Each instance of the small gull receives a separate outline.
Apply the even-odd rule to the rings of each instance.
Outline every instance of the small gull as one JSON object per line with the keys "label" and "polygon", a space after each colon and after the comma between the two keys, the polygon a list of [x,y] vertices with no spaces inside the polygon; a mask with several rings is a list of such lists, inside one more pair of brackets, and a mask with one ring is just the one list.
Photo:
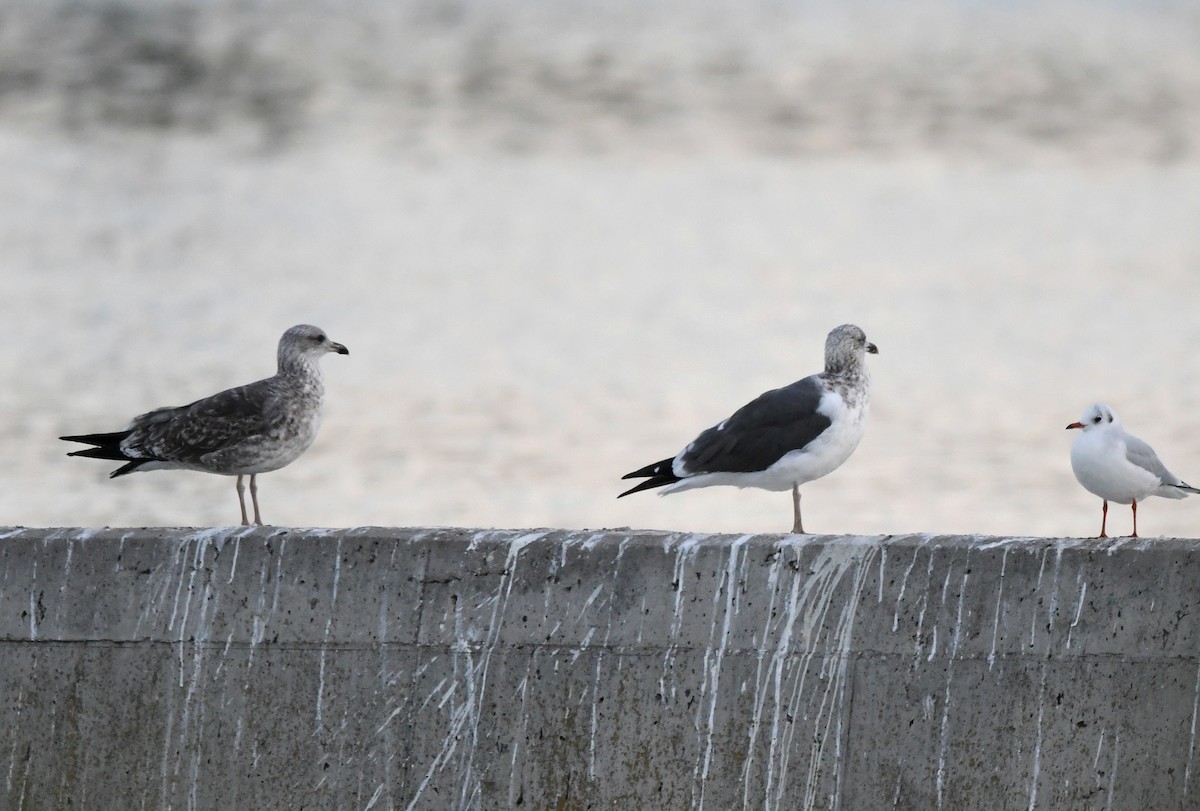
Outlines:
{"label": "small gull", "polygon": [[1071,464],[1076,478],[1085,489],[1103,500],[1100,538],[1106,538],[1106,521],[1109,501],[1132,505],[1133,521],[1132,537],[1137,537],[1137,502],[1151,495],[1179,499],[1200,491],[1192,487],[1167,470],[1154,451],[1147,443],[1125,431],[1117,415],[1109,406],[1099,403],[1090,407],[1079,421],[1069,424],[1066,429],[1082,429],[1071,450]]}
{"label": "small gull", "polygon": [[244,498],[243,476],[249,475],[255,525],[262,525],[257,496],[256,474],[280,469],[298,458],[311,444],[317,435],[324,392],[323,376],[317,361],[326,353],[350,354],[345,346],[330,340],[320,328],[300,324],[285,331],[278,344],[278,371],[275,376],[224,391],[185,406],[160,408],[135,417],[124,431],[60,437],[64,440],[96,446],[67,455],[127,461],[109,476],[116,477],[137,471],[183,469],[235,476],[243,525],[249,525]]}
{"label": "small gull", "polygon": [[863,437],[869,402],[869,374],[864,362],[865,353],[877,354],[878,350],[859,327],[847,324],[830,331],[825,344],[825,371],[760,395],[722,422],[702,432],[677,455],[646,466],[622,477],[647,479],[617,497],[662,486],[661,495],[694,488],[718,485],[759,488],[774,491],[792,490],[794,515],[793,533],[804,534],[801,518],[799,486],[831,473],[848,459]]}

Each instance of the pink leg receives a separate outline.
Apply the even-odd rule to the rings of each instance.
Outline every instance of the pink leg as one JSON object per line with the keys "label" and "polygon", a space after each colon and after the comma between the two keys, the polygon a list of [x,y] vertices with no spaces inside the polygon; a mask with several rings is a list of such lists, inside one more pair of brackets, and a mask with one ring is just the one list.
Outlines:
{"label": "pink leg", "polygon": [[242,525],[249,525],[244,496],[245,489],[242,475],[237,475],[236,488],[238,495],[241,512],[241,521]]}
{"label": "pink leg", "polygon": [[798,485],[793,485],[794,524],[792,531],[795,534],[805,534],[802,524],[800,509],[800,494],[798,489]]}
{"label": "pink leg", "polygon": [[253,505],[255,524],[259,526],[263,525],[259,509],[259,505],[257,499],[257,489],[256,474],[252,474],[250,477],[250,491]]}
{"label": "pink leg", "polygon": [[1133,528],[1132,537],[1138,537],[1137,526],[1137,502],[1136,499],[1132,499]]}

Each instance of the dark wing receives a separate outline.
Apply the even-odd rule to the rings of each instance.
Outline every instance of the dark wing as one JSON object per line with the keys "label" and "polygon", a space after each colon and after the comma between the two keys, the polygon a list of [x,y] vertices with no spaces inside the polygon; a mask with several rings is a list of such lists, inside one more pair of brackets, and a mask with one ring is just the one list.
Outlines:
{"label": "dark wing", "polygon": [[668,485],[681,480],[672,471],[674,457],[653,463],[633,472],[627,474],[621,479],[640,478],[646,477],[646,481],[641,482],[632,488],[618,495],[618,498],[640,491]]}
{"label": "dark wing", "polygon": [[787,453],[807,446],[831,425],[831,419],[817,410],[825,391],[818,376],[814,375],[782,388],[766,392],[740,409],[722,423],[701,433],[681,454],[682,472],[687,476],[716,472],[754,472],[767,469]]}
{"label": "dark wing", "polygon": [[66,455],[103,459],[126,461],[130,459],[120,447],[121,442],[131,433],[127,430],[118,432],[100,433],[85,435],[61,436],[61,440],[86,444],[93,446],[85,449],[71,452]]}
{"label": "dark wing", "polygon": [[276,379],[269,379],[226,390],[184,406],[158,409],[136,417],[130,425],[131,433],[127,444],[131,455],[143,455],[154,459],[190,463],[200,462],[207,455],[241,443],[252,437],[266,433],[273,423],[279,397],[275,391]]}

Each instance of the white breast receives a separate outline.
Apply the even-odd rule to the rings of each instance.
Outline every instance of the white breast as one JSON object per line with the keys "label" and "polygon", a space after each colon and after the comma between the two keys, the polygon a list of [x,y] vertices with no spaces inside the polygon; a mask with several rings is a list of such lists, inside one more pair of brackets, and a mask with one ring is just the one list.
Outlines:
{"label": "white breast", "polygon": [[1086,490],[1103,499],[1121,504],[1128,504],[1135,499],[1140,500],[1152,494],[1162,484],[1158,476],[1128,461],[1124,442],[1106,431],[1086,431],[1073,444],[1071,452],[1072,468],[1078,481]]}

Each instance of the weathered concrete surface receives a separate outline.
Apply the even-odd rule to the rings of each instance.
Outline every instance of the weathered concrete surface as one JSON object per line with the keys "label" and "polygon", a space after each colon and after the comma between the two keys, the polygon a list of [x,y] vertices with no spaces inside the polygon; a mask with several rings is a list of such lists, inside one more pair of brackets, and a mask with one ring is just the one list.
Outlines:
{"label": "weathered concrete surface", "polygon": [[1200,679],[1200,543],[1180,540],[1098,541],[909,536],[888,538],[682,535],[632,531],[267,530],[3,530],[0,542],[0,809],[638,809],[1140,809],[1200,809],[1200,755],[1195,746]]}

